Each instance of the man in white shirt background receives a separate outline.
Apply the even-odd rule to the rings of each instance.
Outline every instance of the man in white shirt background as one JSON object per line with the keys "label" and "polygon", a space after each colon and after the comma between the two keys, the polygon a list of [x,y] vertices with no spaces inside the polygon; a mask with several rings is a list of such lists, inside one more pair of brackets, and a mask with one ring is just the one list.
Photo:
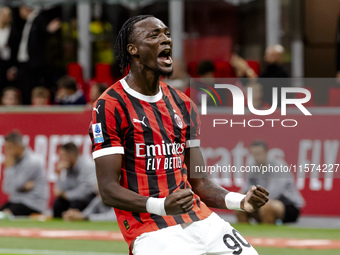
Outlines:
{"label": "man in white shirt background", "polygon": [[46,78],[46,72],[45,45],[47,36],[56,32],[61,27],[61,23],[59,19],[55,19],[47,23],[42,15],[40,15],[40,8],[38,8],[33,5],[21,5],[19,8],[19,12],[20,16],[25,22],[22,32],[17,55],[16,57],[18,64],[10,68],[7,76],[11,79],[16,79],[18,88],[21,90],[23,97],[23,104],[30,104],[31,90],[37,86],[46,86],[45,82]]}
{"label": "man in white shirt background", "polygon": [[1,87],[5,87],[9,85],[10,85],[8,80],[7,79],[7,72],[8,68],[12,65],[11,60],[11,47],[9,46],[10,42],[11,32],[11,24],[12,16],[11,9],[8,7],[1,7],[0,10],[0,83]]}

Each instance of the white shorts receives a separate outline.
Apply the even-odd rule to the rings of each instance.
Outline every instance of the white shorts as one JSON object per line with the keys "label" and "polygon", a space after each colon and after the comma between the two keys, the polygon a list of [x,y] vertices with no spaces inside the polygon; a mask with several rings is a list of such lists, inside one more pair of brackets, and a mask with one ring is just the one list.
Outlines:
{"label": "white shorts", "polygon": [[142,234],[135,239],[132,251],[134,255],[259,255],[256,251],[231,225],[222,219],[217,214],[213,213],[208,218],[191,223],[185,223],[169,227],[159,230]]}

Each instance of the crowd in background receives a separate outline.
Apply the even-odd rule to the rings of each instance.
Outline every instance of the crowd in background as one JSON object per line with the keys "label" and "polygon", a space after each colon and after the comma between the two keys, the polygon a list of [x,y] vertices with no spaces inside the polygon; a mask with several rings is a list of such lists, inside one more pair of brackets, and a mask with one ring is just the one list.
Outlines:
{"label": "crowd in background", "polygon": [[[0,106],[25,105],[41,106],[52,105],[91,105],[106,88],[122,77],[119,73],[118,63],[114,62],[113,47],[116,30],[120,27],[122,20],[113,19],[109,23],[93,21],[89,28],[93,33],[102,31],[106,32],[100,36],[107,39],[102,41],[95,39],[92,48],[98,40],[102,45],[100,51],[91,60],[94,67],[104,61],[109,67],[107,76],[101,82],[93,78],[89,81],[84,81],[83,77],[77,77],[66,68],[70,63],[76,62],[77,42],[77,21],[73,14],[71,19],[67,22],[61,22],[63,15],[59,6],[58,11],[42,9],[26,4],[16,8],[0,7]],[[289,78],[290,74],[287,70],[287,63],[288,55],[283,46],[279,45],[274,45],[267,48],[264,53],[264,57],[254,60],[262,68],[254,68],[247,60],[242,57],[241,51],[234,45],[234,51],[227,62],[232,70],[232,77],[248,78],[252,79],[261,78]],[[190,87],[190,77],[213,78],[230,77],[226,76],[216,75],[216,59],[205,59],[191,70],[190,63],[180,59],[174,59],[174,73],[166,82],[172,86],[184,92],[188,95],[196,93]],[[244,84],[241,88],[246,91],[247,87],[252,87],[257,94],[254,106],[267,107],[271,105],[272,87],[278,85],[255,82]],[[339,89],[334,103],[324,105],[340,106]],[[313,101],[313,89],[309,89],[312,93],[312,101]],[[316,106],[314,102],[307,106]],[[109,40],[107,34],[112,34]],[[115,21],[117,27],[112,25]],[[106,14],[108,21],[110,17]]]}
{"label": "crowd in background", "polygon": [[[72,75],[66,70],[69,63],[77,63],[77,54],[79,46],[77,24],[77,10],[75,3],[67,3],[45,7],[41,9],[31,5],[22,5],[18,7],[9,1],[10,7],[0,7],[0,94],[4,95],[9,87],[11,98],[0,103],[5,106],[9,101],[15,104],[34,105],[33,98],[37,94],[32,92],[35,87],[45,87],[49,93],[38,93],[48,99],[47,105],[57,105],[61,103],[58,97],[58,80],[67,74]],[[184,31],[186,35],[183,44],[184,53],[181,59],[174,59],[175,72],[169,84],[184,91],[188,88],[189,78],[193,76],[189,66],[190,61],[201,61],[203,57],[194,59],[196,55],[204,55],[204,59],[211,61],[216,65],[216,61],[221,60],[228,62],[233,68],[236,77],[289,77],[289,69],[294,58],[291,46],[292,35],[287,29],[294,24],[289,15],[283,16],[281,42],[286,48],[286,54],[283,47],[279,45],[269,47],[265,50],[264,36],[252,34],[264,30],[263,20],[258,17],[262,15],[263,1],[255,1],[232,9],[228,2],[218,7],[213,3],[208,4],[212,6],[210,14],[198,19],[193,19],[200,14],[200,7],[189,1],[185,6],[186,21]],[[138,14],[152,14],[166,22],[170,20],[167,2],[159,2],[135,7],[118,4],[92,4],[91,15],[91,22],[89,26],[92,53],[91,64],[94,75],[97,63],[105,63],[112,66],[111,70],[113,82],[105,82],[105,86],[109,86],[120,78],[118,65],[114,60],[113,47],[115,38],[122,24],[128,17]],[[210,52],[204,43],[205,50],[200,54],[195,54],[188,46],[195,45],[194,40],[220,38],[230,39],[231,43],[225,46],[225,52],[213,51],[219,53],[212,56],[203,53]],[[78,95],[83,93],[87,103],[91,104],[90,91],[93,84],[103,83],[85,80],[85,85],[76,78]],[[321,87],[314,86],[314,93],[318,98],[317,106],[325,104],[328,92],[320,93]],[[271,86],[262,85],[264,103],[271,104],[270,98]],[[262,71],[255,70],[242,56],[250,58],[259,63]],[[309,62],[316,67],[320,65],[318,61],[307,61],[309,51],[305,51],[306,67]],[[330,106],[340,106],[339,89],[336,103]],[[329,70],[333,70],[329,61],[322,66],[330,66]],[[273,59],[282,59],[273,64]],[[37,101],[45,104],[46,99]],[[17,95],[15,100],[11,100],[13,95]],[[258,5],[259,9],[249,8]],[[333,28],[329,29],[329,33],[333,33]],[[251,26],[254,29],[243,29]],[[250,11],[255,15],[247,15]],[[213,32],[208,26],[214,27]],[[222,44],[212,44],[220,47]],[[334,53],[334,60],[338,57]],[[209,25],[203,27],[202,23]],[[232,53],[234,49],[238,54]],[[264,51],[266,56],[262,58]]]}
{"label": "crowd in background", "polygon": [[91,90],[85,95],[83,90],[73,77],[67,76],[65,71],[55,82],[48,71],[49,67],[46,57],[46,47],[49,37],[56,33],[60,30],[62,24],[59,18],[47,20],[39,8],[29,5],[21,5],[18,9],[19,18],[13,19],[12,10],[8,7],[0,7],[0,71],[1,105],[5,106],[20,105],[32,105],[37,106],[54,105],[84,105],[92,102],[107,88],[108,84],[95,83],[91,85]]}

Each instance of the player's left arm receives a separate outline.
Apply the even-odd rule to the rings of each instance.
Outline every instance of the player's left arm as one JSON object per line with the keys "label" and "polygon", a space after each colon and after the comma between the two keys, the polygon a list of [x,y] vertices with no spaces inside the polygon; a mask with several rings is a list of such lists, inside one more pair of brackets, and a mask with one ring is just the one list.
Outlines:
{"label": "player's left arm", "polygon": [[[229,192],[229,191],[218,185],[210,179],[208,173],[200,173],[199,178],[190,178],[190,172],[195,172],[195,166],[205,166],[201,151],[199,147],[194,147],[192,148],[187,148],[185,154],[185,163],[188,169],[188,178],[191,185],[194,193],[200,196],[201,200],[209,207],[224,209],[228,208],[233,207],[232,203],[235,201],[230,201],[226,196]],[[242,198],[240,205],[240,209],[244,210],[248,212],[252,212],[256,210],[262,206],[268,201],[268,197],[269,193],[261,186],[251,186],[245,197],[238,196]]]}

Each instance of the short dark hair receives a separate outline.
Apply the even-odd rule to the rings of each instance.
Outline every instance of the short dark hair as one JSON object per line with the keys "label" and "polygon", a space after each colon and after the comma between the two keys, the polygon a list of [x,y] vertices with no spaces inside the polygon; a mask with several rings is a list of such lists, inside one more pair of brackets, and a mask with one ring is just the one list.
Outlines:
{"label": "short dark hair", "polygon": [[250,146],[250,147],[261,146],[267,151],[268,149],[268,147],[266,143],[262,140],[256,140],[252,142]]}
{"label": "short dark hair", "polygon": [[215,67],[213,62],[209,60],[205,60],[201,61],[198,65],[197,70],[197,74],[201,76],[209,72],[213,72],[215,71]]}
{"label": "short dark hair", "polygon": [[20,145],[23,146],[23,138],[22,134],[18,131],[12,131],[12,132],[8,134],[5,136],[5,140],[6,142],[10,142],[16,145]]}
{"label": "short dark hair", "polygon": [[119,32],[116,41],[115,48],[115,52],[116,60],[120,62],[119,65],[121,69],[121,72],[123,75],[125,68],[130,69],[131,61],[131,57],[127,50],[127,46],[130,42],[132,33],[134,29],[134,25],[138,22],[147,18],[154,17],[153,15],[138,15],[140,16],[135,16],[128,19],[123,25]]}
{"label": "short dark hair", "polygon": [[75,79],[72,77],[67,75],[60,78],[57,83],[58,83],[58,89],[62,89],[62,88],[70,90],[77,91],[77,83]]}
{"label": "short dark hair", "polygon": [[62,149],[69,153],[73,153],[77,155],[79,154],[79,150],[77,146],[72,142],[70,142],[59,146],[59,149]]}

